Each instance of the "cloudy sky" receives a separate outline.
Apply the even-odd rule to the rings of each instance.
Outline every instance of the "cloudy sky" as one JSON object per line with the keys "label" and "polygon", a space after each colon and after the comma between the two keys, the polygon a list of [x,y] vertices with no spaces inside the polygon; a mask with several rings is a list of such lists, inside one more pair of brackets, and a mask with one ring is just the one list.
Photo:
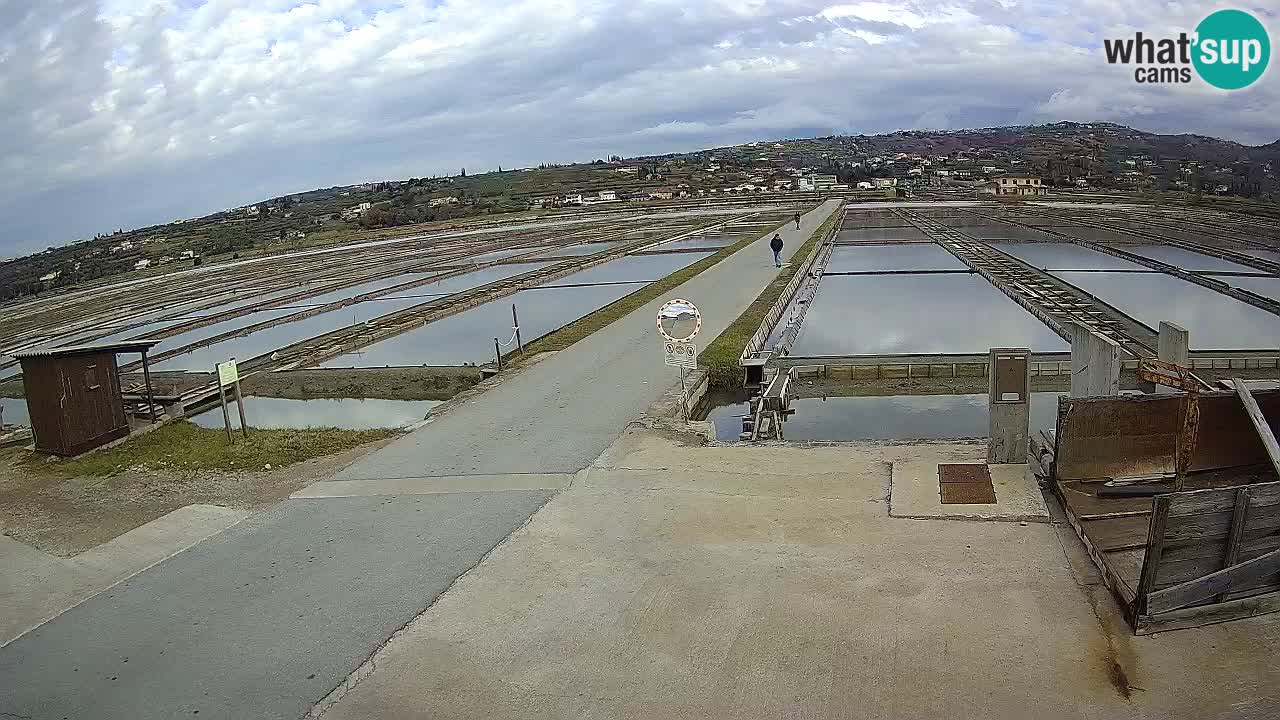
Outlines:
{"label": "cloudy sky", "polygon": [[[1280,93],[1274,69],[1250,89],[1227,94],[1204,86],[1141,86],[1126,69],[1105,65],[1100,50],[1102,38],[1189,31],[1218,3],[1141,0],[909,0],[905,2],[784,0],[0,0],[0,257],[107,231],[196,215],[289,192],[361,181],[487,169],[706,147],[758,139],[925,128],[954,128],[1065,120],[1110,120],[1160,132],[1200,132],[1255,144],[1277,140]],[[1280,14],[1242,2],[1274,30]]]}

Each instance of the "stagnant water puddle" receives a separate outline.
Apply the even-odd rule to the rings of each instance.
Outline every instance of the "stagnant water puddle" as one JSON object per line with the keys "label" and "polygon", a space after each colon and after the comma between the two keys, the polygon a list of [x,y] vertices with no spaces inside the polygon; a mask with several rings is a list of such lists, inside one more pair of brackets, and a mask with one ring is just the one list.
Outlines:
{"label": "stagnant water puddle", "polygon": [[[282,428],[311,428],[332,427],[348,429],[398,428],[421,421],[442,401],[421,400],[417,401],[348,398],[305,400],[249,396],[244,398],[246,419],[250,427],[269,429]],[[207,428],[224,428],[223,409],[219,406],[190,418],[191,423]],[[233,428],[239,428],[238,411],[233,405],[229,410]]]}
{"label": "stagnant water puddle", "polygon": [[[791,407],[796,412],[787,418],[782,427],[786,440],[813,441],[946,439],[986,437],[989,431],[988,396],[983,393],[956,395],[912,395],[805,398],[792,400]],[[721,441],[737,441],[742,429],[741,417],[749,412],[746,394],[718,393],[709,398],[713,406],[705,418],[714,424],[717,439]],[[1048,392],[1032,392],[1030,404],[1030,424],[1032,432],[1053,429],[1056,423],[1057,397],[1066,393]]]}

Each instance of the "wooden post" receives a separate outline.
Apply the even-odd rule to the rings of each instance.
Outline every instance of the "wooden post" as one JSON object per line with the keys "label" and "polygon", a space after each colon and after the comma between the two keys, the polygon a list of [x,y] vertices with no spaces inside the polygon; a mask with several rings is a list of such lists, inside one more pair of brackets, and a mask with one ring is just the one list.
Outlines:
{"label": "wooden post", "polygon": [[242,434],[245,439],[248,439],[247,423],[240,383],[237,372],[237,377],[233,385],[234,389],[234,395],[236,400],[240,422]]}
{"label": "wooden post", "polygon": [[141,352],[145,383],[151,423],[155,424],[157,421],[151,380],[149,372],[149,365],[147,352],[144,348]]}
{"label": "wooden post", "polygon": [[219,379],[219,392],[222,411],[224,419],[224,426],[229,446],[234,444],[232,432],[230,424],[230,417],[227,404],[226,395],[226,387],[222,385]]}
{"label": "wooden post", "polygon": [[498,370],[501,370],[503,366],[501,354],[500,343],[499,339],[495,336],[494,340],[496,361]]}
{"label": "wooden post", "polygon": [[513,325],[515,337],[520,354],[523,354],[523,346],[521,332],[517,314],[517,308],[515,303],[512,304]]}
{"label": "wooden post", "polygon": [[1165,530],[1172,500],[1170,495],[1159,495],[1154,498],[1148,533],[1146,550],[1134,601],[1131,610],[1132,614],[1131,625],[1136,626],[1138,617],[1147,611],[1147,597],[1154,588],[1157,578],[1157,573],[1163,552]]}
{"label": "wooden post", "polygon": [[[1241,543],[1246,522],[1250,493],[1250,488],[1246,486],[1238,489],[1235,494],[1235,503],[1233,509],[1233,514],[1229,528],[1227,541],[1225,546],[1222,564],[1220,569],[1225,569],[1237,564],[1239,557],[1239,548]],[[1222,602],[1225,598],[1226,592],[1215,597],[1215,602]]]}
{"label": "wooden post", "polygon": [[1260,439],[1273,467],[1280,475],[1280,447],[1267,421],[1245,383],[1241,378],[1233,378],[1232,383]]}

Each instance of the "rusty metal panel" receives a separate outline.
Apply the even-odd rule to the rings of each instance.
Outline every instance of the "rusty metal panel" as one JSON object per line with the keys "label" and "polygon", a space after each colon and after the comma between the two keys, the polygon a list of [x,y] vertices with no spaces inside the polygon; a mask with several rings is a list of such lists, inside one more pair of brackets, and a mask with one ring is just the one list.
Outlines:
{"label": "rusty metal panel", "polygon": [[989,486],[992,482],[989,467],[985,464],[939,464],[939,483],[985,483]]}
{"label": "rusty metal panel", "polygon": [[[1183,420],[1183,394],[1071,398],[1062,400],[1057,430],[1055,464],[1058,478],[1062,480],[1096,479],[1174,472],[1176,440]],[[1214,392],[1201,394],[1198,435],[1189,469],[1194,471],[1246,466],[1267,462],[1266,453],[1235,393]],[[1280,426],[1280,391],[1262,391],[1254,395],[1273,429]]]}
{"label": "rusty metal panel", "polygon": [[993,504],[997,502],[993,487],[990,483],[966,483],[950,482],[952,483],[940,483],[942,504]]}
{"label": "rusty metal panel", "polygon": [[942,504],[994,504],[996,499],[989,468],[986,464],[965,463],[967,464],[939,464],[939,484]]}

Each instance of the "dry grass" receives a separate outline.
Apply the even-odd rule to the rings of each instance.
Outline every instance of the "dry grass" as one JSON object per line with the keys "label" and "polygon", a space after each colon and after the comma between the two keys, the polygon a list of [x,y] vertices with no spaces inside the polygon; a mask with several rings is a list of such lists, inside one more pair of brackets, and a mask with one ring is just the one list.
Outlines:
{"label": "dry grass", "polygon": [[395,429],[351,430],[332,428],[304,429],[250,429],[247,441],[237,431],[234,445],[227,445],[224,431],[199,427],[185,420],[165,425],[114,447],[75,459],[53,462],[34,456],[26,462],[29,469],[66,476],[110,476],[129,468],[163,471],[188,472],[216,470],[260,470],[269,465],[274,469],[302,461],[337,453],[396,434]]}

